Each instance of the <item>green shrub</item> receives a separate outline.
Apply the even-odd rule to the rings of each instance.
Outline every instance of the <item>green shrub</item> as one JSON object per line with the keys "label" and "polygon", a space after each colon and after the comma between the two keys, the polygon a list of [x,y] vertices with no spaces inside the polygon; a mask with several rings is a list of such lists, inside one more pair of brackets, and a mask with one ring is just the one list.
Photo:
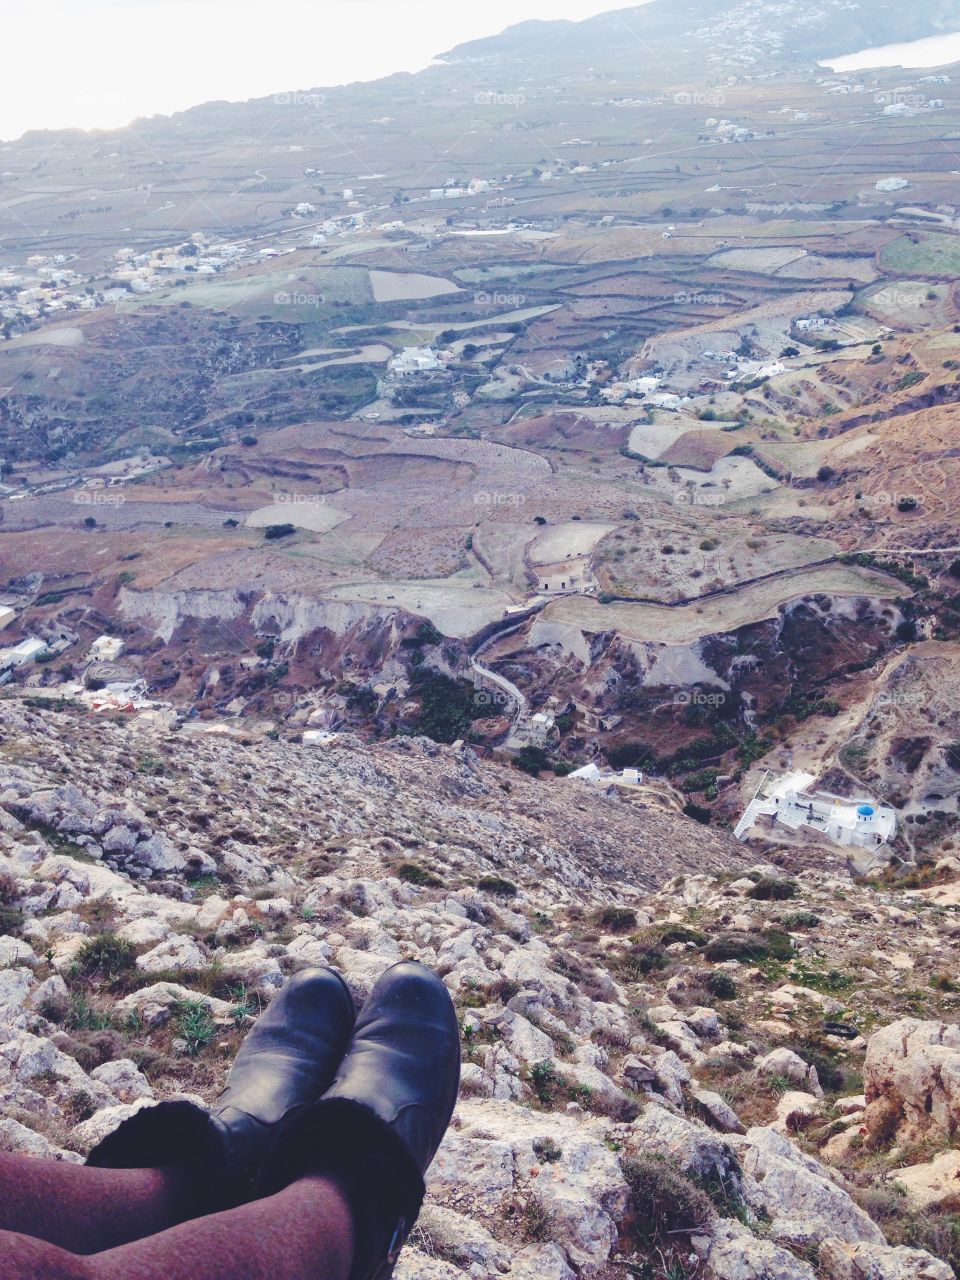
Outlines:
{"label": "green shrub", "polygon": [[217,1032],[216,1026],[207,1006],[203,1001],[193,1000],[185,1000],[174,1006],[174,1020],[179,1035],[186,1045],[185,1053],[189,1056],[196,1056],[215,1039]]}
{"label": "green shrub", "polygon": [[792,898],[797,895],[799,888],[795,881],[783,880],[771,877],[761,877],[747,894],[748,898],[766,901],[780,901]]}
{"label": "green shrub", "polygon": [[440,887],[443,883],[441,879],[432,872],[414,862],[405,862],[398,868],[397,875],[403,881],[423,887]]}
{"label": "green shrub", "polygon": [[769,958],[784,960],[789,958],[793,953],[793,947],[788,935],[778,930],[770,930],[763,934],[743,932],[732,932],[721,934],[710,941],[705,949],[704,954],[709,961],[718,962],[732,960],[757,962]]}
{"label": "green shrub", "polygon": [[623,1234],[635,1246],[648,1247],[662,1243],[676,1244],[675,1236],[699,1231],[713,1222],[717,1216],[714,1205],[706,1191],[685,1175],[677,1165],[659,1157],[641,1156],[623,1161],[623,1174],[629,1188],[630,1198]]}
{"label": "green shrub", "polygon": [[705,984],[708,991],[716,1000],[731,1000],[737,997],[738,989],[732,978],[724,972],[713,972],[708,977]]}
{"label": "green shrub", "polygon": [[614,961],[615,966],[620,975],[628,981],[637,981],[655,971],[666,967],[669,962],[668,957],[657,947],[649,943],[637,943],[621,954]]}
{"label": "green shrub", "polygon": [[113,978],[135,967],[136,952],[131,944],[122,940],[112,931],[106,931],[92,938],[83,944],[78,953],[75,964],[76,971],[85,977],[92,978]]}
{"label": "green shrub", "polygon": [[789,913],[783,917],[782,922],[783,926],[788,929],[813,928],[820,924],[820,918],[815,914],[808,910],[800,910]]}
{"label": "green shrub", "polygon": [[635,912],[629,909],[609,906],[600,909],[595,913],[594,920],[598,926],[610,932],[619,933],[629,932],[637,926],[637,918]]}
{"label": "green shrub", "polygon": [[704,934],[688,926],[677,924],[669,927],[660,934],[659,941],[660,945],[665,947],[678,942],[691,943],[697,946],[702,946],[707,940]]}
{"label": "green shrub", "polygon": [[24,923],[24,915],[20,908],[0,903],[0,936],[17,936]]}
{"label": "green shrub", "polygon": [[94,1005],[84,996],[80,994],[73,994],[70,999],[70,1006],[63,1021],[65,1027],[73,1031],[103,1031],[111,1028],[114,1020],[111,1014],[100,1009]]}
{"label": "green shrub", "polygon": [[483,891],[499,897],[510,898],[516,897],[519,891],[514,883],[504,878],[497,876],[486,876],[477,881],[477,887]]}
{"label": "green shrub", "polygon": [[766,957],[767,952],[764,937],[757,933],[731,932],[720,934],[709,942],[704,951],[705,958],[713,962],[755,960]]}

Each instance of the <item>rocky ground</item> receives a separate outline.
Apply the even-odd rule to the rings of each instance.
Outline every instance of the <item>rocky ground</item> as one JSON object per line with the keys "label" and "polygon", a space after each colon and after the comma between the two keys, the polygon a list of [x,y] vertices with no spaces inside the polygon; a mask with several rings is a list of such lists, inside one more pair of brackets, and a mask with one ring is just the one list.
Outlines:
{"label": "rocky ground", "polygon": [[243,1034],[287,975],[308,964],[334,963],[362,998],[386,964],[409,955],[439,969],[458,1004],[466,1046],[461,1103],[430,1177],[428,1204],[397,1272],[405,1280],[500,1276],[521,1280],[632,1276],[653,1280],[949,1280],[960,1273],[960,989],[956,981],[960,860],[905,868],[866,884],[830,861],[789,871],[780,852],[745,850],[649,799],[614,801],[570,780],[539,782],[421,738],[371,748],[345,737],[324,751],[230,736],[151,732],[5,700],[0,715],[0,1144],[32,1155],[73,1161],[133,1110],[163,1097],[213,1098]]}

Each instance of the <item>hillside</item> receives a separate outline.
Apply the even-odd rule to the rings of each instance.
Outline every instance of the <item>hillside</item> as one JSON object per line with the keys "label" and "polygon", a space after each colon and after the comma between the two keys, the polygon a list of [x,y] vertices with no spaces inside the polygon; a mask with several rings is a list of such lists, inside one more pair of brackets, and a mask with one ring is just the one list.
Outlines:
{"label": "hillside", "polygon": [[213,1097],[243,1033],[287,975],[308,964],[335,963],[361,998],[387,963],[410,954],[439,969],[458,1004],[466,1051],[461,1104],[429,1180],[428,1205],[397,1273],[401,1280],[441,1280],[502,1275],[514,1280],[632,1275],[677,1280],[949,1280],[960,1261],[955,1136],[960,1119],[958,1001],[944,946],[954,935],[960,860],[869,883],[853,882],[825,849],[811,870],[798,858],[740,866],[741,848],[691,823],[656,798],[611,800],[575,781],[538,782],[478,760],[472,751],[411,738],[372,748],[346,736],[322,751],[187,726],[172,734],[135,722],[90,721],[9,699],[0,708],[0,1135],[4,1147],[72,1161],[132,1110],[165,1096]]}
{"label": "hillside", "polygon": [[742,29],[747,36],[778,40],[785,55],[818,58],[856,52],[861,49],[908,41],[956,30],[957,13],[950,0],[930,0],[907,9],[896,0],[863,0],[843,5],[827,2],[805,3],[801,0],[720,0],[652,0],[649,4],[612,11],[580,22],[559,21],[525,22],[512,26],[499,35],[462,44],[439,57],[451,62],[480,58],[542,56],[545,45],[552,53],[576,51],[579,55],[609,52],[634,39],[641,43],[706,38],[710,32]]}

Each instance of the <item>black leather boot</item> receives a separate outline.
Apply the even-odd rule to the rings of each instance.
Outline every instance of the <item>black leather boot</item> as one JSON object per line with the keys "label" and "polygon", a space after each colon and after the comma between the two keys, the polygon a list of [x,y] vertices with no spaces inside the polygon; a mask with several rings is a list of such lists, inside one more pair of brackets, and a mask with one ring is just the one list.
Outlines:
{"label": "black leather boot", "polygon": [[342,978],[331,969],[312,969],[298,973],[287,982],[255,1024],[239,1050],[221,1096],[209,1112],[188,1102],[169,1102],[139,1110],[93,1149],[86,1163],[100,1167],[149,1168],[184,1165],[194,1174],[204,1213],[219,1211],[249,1201],[283,1117],[295,1108],[317,1099],[330,1085],[348,1045],[356,1016],[353,998]]}
{"label": "black leather boot", "polygon": [[460,1070],[460,1037],[457,1017],[449,992],[436,974],[414,962],[402,962],[385,971],[364,1005],[349,1048],[331,1087],[316,1105],[293,1112],[285,1119],[265,1173],[264,1194],[276,1190],[309,1173],[332,1177],[344,1191],[352,1211],[354,1227],[354,1261],[350,1280],[388,1280],[420,1210],[425,1190],[423,1177],[448,1127],[457,1098]]}

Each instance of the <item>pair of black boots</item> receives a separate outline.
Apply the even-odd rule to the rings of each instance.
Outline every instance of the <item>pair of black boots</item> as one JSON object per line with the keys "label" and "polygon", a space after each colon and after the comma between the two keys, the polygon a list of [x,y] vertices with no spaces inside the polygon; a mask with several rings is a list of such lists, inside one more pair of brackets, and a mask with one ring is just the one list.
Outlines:
{"label": "pair of black boots", "polygon": [[450,1121],[458,1092],[460,1065],[459,1027],[450,995],[436,974],[413,962],[402,962],[385,971],[355,1020],[354,1000],[342,978],[331,969],[308,969],[288,981],[243,1043],[218,1102],[210,1112],[185,1102],[162,1103],[135,1113],[91,1152],[87,1163],[100,1167],[133,1168],[186,1167],[195,1178],[202,1207],[196,1216],[221,1211],[276,1192],[306,1174],[330,1175],[344,1189],[353,1215],[355,1248],[351,1280],[388,1280],[425,1196],[423,1178]]}

